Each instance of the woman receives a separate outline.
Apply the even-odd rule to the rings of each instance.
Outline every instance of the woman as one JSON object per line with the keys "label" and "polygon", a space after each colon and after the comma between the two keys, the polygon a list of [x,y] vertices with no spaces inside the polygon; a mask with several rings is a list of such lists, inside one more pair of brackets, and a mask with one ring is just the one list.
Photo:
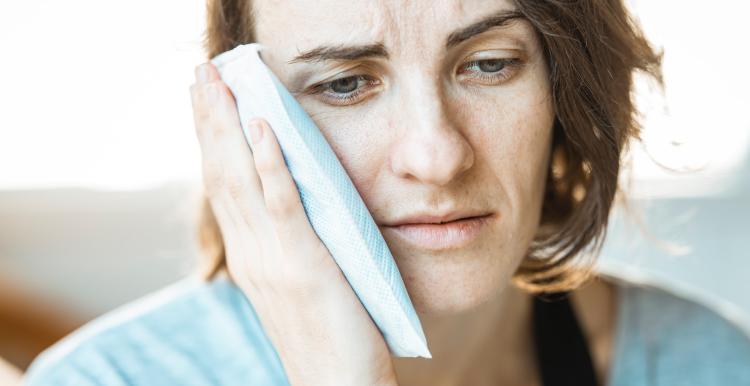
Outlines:
{"label": "woman", "polygon": [[[241,131],[233,96],[210,64],[199,66],[191,91],[197,133],[202,151],[206,198],[200,238],[206,254],[205,282],[185,281],[97,320],[40,357],[27,375],[28,384],[147,384],[438,385],[679,384],[739,384],[750,345],[737,344],[740,334],[704,309],[664,294],[601,280],[581,286],[591,275],[589,266],[601,242],[616,189],[621,156],[629,140],[638,136],[631,96],[634,71],[642,71],[660,80],[659,59],[618,1],[540,1],[480,0],[354,2],[341,0],[298,2],[218,0],[208,2],[207,54],[210,58],[239,44],[257,41],[270,48],[263,59],[315,120],[341,160],[388,243],[422,323],[433,359],[392,358],[379,332],[309,224],[271,128],[259,119],[252,134],[256,153],[250,154]],[[719,355],[685,354],[675,348],[698,347],[710,341]],[[649,319],[648,307],[669,310],[663,319]],[[531,295],[537,293],[560,293],[552,304]],[[637,324],[651,320],[654,325],[643,331]],[[707,338],[690,334],[711,331]]]}

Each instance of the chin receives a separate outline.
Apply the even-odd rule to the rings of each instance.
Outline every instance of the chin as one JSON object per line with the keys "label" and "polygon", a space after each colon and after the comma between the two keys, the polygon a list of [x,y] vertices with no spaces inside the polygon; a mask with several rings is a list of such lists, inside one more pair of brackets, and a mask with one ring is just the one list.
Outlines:
{"label": "chin", "polygon": [[404,260],[396,259],[407,290],[417,313],[421,316],[437,316],[462,313],[473,309],[485,303],[494,297],[498,296],[510,282],[513,271],[513,264],[502,264],[503,260],[496,256],[492,259],[472,258],[468,256],[455,259],[443,259],[432,256],[422,258],[414,257]]}

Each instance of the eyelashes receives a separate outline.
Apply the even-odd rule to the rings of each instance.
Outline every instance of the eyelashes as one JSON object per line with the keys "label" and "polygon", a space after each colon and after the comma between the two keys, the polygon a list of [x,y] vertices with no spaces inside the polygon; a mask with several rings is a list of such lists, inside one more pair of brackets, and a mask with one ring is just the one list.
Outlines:
{"label": "eyelashes", "polygon": [[[338,105],[345,105],[356,104],[351,102],[356,99],[364,93],[368,92],[372,87],[381,84],[378,80],[366,75],[353,75],[355,76],[344,77],[318,85],[313,87],[311,94],[316,95],[320,95],[327,100],[331,100],[331,104]],[[341,90],[348,90],[353,85],[355,88],[350,91],[346,91],[342,92]],[[367,85],[368,89],[363,90],[362,85]]]}
{"label": "eyelashes", "polygon": [[499,59],[477,60],[469,62],[461,68],[463,69],[470,68],[471,70],[462,72],[461,74],[467,73],[472,73],[477,74],[476,77],[489,84],[496,84],[504,82],[508,80],[513,76],[520,65],[521,64],[520,59],[514,58],[509,59]]}
{"label": "eyelashes", "polygon": [[[334,105],[354,105],[365,99],[359,97],[369,92],[382,83],[378,80],[368,75],[353,75],[312,86],[308,94],[319,95],[324,102]],[[458,72],[458,78],[462,80],[467,79],[471,82],[477,82],[484,85],[497,85],[505,82],[512,78],[522,65],[521,59],[515,58],[498,58],[496,59],[488,59],[476,60],[465,63]]]}

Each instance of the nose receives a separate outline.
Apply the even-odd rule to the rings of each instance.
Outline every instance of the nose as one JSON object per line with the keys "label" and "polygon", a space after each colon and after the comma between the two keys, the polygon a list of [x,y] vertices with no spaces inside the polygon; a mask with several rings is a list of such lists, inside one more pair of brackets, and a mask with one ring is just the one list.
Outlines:
{"label": "nose", "polygon": [[409,101],[393,108],[393,125],[399,125],[395,128],[400,134],[391,152],[391,168],[398,177],[414,179],[426,184],[445,186],[460,176],[474,164],[474,156],[472,147],[460,130],[460,123],[456,122],[455,108],[451,102],[445,98],[439,86],[434,85],[434,80],[425,79],[401,86],[402,93],[395,100]]}

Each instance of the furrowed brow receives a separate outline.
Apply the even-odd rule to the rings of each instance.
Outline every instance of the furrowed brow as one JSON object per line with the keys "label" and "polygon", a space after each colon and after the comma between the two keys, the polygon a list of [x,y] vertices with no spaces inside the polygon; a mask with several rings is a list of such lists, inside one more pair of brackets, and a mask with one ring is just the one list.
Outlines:
{"label": "furrowed brow", "polygon": [[301,53],[286,63],[290,64],[300,62],[310,62],[332,60],[354,60],[378,57],[388,59],[389,55],[383,43],[373,43],[375,44],[346,46],[342,45],[336,46],[320,46],[311,50]]}
{"label": "furrowed brow", "polygon": [[[349,61],[370,58],[380,58],[389,59],[389,53],[382,42],[362,45],[341,45],[335,46],[327,45],[323,45],[299,54],[287,62],[289,64],[304,62],[315,62],[333,60],[345,60]],[[489,15],[470,25],[459,29],[451,33],[446,40],[446,49],[449,49],[474,36],[482,33],[492,28],[505,26],[514,19],[525,18],[522,14],[515,10],[503,10]]]}

